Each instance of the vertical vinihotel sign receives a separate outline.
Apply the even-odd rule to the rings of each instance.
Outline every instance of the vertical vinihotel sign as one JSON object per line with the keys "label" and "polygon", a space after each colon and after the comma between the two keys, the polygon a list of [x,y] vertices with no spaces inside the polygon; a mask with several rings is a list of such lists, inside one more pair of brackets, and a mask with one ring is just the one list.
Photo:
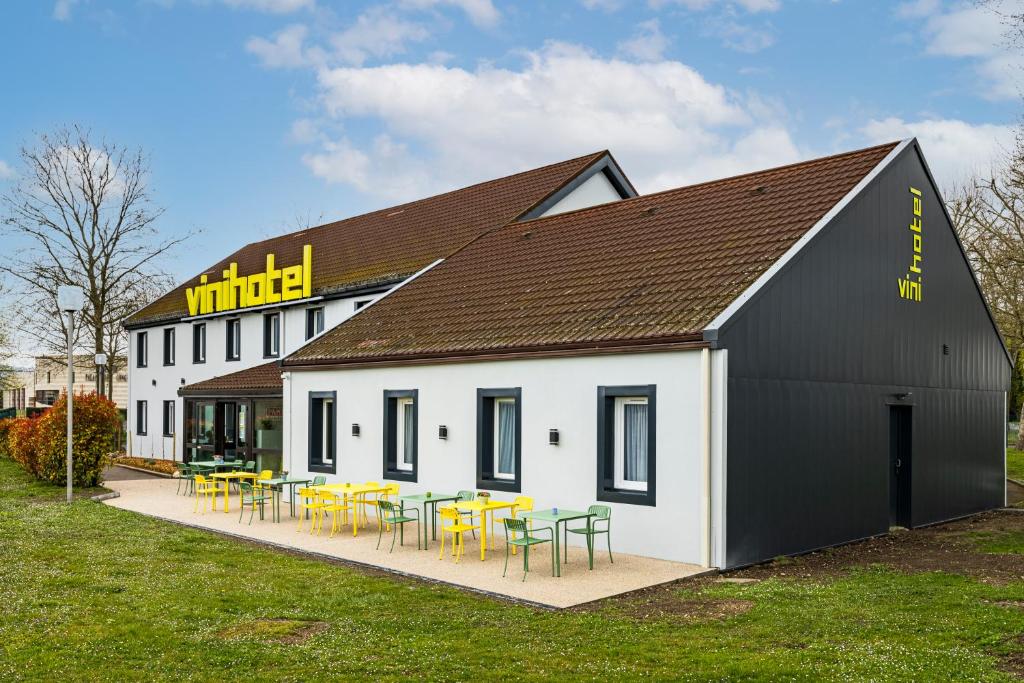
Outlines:
{"label": "vertical vinihotel sign", "polygon": [[922,241],[923,237],[922,210],[922,192],[911,186],[909,189],[912,200],[912,215],[909,227],[912,250],[908,268],[905,276],[898,279],[899,293],[901,298],[911,301],[920,302],[922,298]]}
{"label": "vertical vinihotel sign", "polygon": [[222,273],[223,279],[219,282],[208,282],[208,275],[200,275],[200,284],[186,290],[189,315],[194,316],[257,306],[269,305],[308,298],[311,296],[311,270],[312,250],[311,245],[304,245],[302,252],[302,263],[280,268],[275,267],[275,254],[267,254],[265,272],[239,276],[236,263],[232,263]]}

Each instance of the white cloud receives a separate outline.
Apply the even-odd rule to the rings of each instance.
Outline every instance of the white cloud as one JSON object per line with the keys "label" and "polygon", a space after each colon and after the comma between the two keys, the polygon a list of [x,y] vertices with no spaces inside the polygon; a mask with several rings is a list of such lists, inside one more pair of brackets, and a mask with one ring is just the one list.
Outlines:
{"label": "white cloud", "polygon": [[53,18],[59,21],[70,21],[73,7],[78,4],[79,0],[57,0],[54,5],[52,14]]}
{"label": "white cloud", "polygon": [[5,180],[13,178],[15,175],[13,168],[9,164],[2,160],[0,160],[0,180]]}
{"label": "white cloud", "polygon": [[395,200],[410,198],[605,148],[611,148],[644,192],[792,161],[802,156],[780,122],[761,118],[769,110],[706,80],[696,70],[676,61],[634,63],[617,59],[605,60],[578,46],[550,43],[540,50],[525,54],[525,62],[519,70],[482,65],[473,70],[429,64],[393,64],[369,68],[349,67],[319,70],[318,77],[326,116],[337,121],[360,119],[381,129],[371,145],[361,146],[347,137],[323,145],[303,158],[314,174],[331,182],[349,184],[364,192]]}
{"label": "white cloud", "polygon": [[261,37],[252,37],[247,41],[245,46],[247,51],[259,57],[264,66],[272,68],[292,68],[301,66],[307,63],[307,59],[303,49],[303,44],[308,32],[307,26],[296,24],[287,27],[274,35],[273,40],[268,40]]}
{"label": "white cloud", "polygon": [[638,23],[637,28],[632,37],[619,43],[617,48],[620,53],[641,61],[656,61],[662,59],[663,55],[669,44],[669,39],[661,32],[658,18]]}
{"label": "white cloud", "polygon": [[704,31],[706,35],[717,37],[725,47],[746,53],[754,53],[767,48],[775,43],[775,35],[769,26],[757,27],[737,21],[727,16],[709,18],[704,25]]}
{"label": "white cloud", "polygon": [[1013,99],[1020,96],[1020,74],[1024,64],[1024,58],[1018,53],[1009,51],[1006,44],[1005,12],[1016,13],[1024,12],[1024,4],[1019,0],[995,3],[994,9],[973,4],[959,4],[944,13],[938,3],[933,0],[919,0],[899,6],[897,16],[923,22],[921,29],[927,41],[925,52],[930,55],[972,60],[982,95],[990,99]]}
{"label": "white cloud", "polygon": [[914,18],[925,17],[939,11],[941,7],[941,0],[912,0],[902,3],[897,6],[897,15],[904,18]]}
{"label": "white cloud", "polygon": [[613,12],[619,10],[623,5],[623,0],[581,0],[581,4],[588,10],[601,10],[607,12]]}
{"label": "white cloud", "polygon": [[452,6],[462,10],[469,18],[471,22],[480,27],[490,28],[495,26],[500,22],[501,14],[493,4],[491,0],[400,0],[400,5],[407,8],[418,9],[430,9],[440,6]]}
{"label": "white cloud", "polygon": [[872,120],[860,130],[869,143],[877,143],[912,137],[917,137],[932,170],[941,186],[948,187],[961,182],[976,173],[986,173],[1005,150],[1012,148],[1014,139],[1014,130],[1012,125],[972,124],[956,119],[926,119],[910,122],[894,117],[880,120]]}
{"label": "white cloud", "polygon": [[294,12],[303,9],[308,9],[314,6],[315,0],[222,0],[225,4],[233,8],[248,9],[264,12],[281,14]]}
{"label": "white cloud", "polygon": [[751,13],[778,11],[781,7],[781,0],[732,0],[728,1],[718,0],[649,0],[648,4],[653,9],[659,9],[672,5],[681,6],[687,9],[696,11],[705,10],[717,5],[724,6],[728,9],[734,7],[739,7]]}
{"label": "white cloud", "polygon": [[339,33],[334,34],[330,40],[335,56],[346,64],[361,65],[370,57],[388,57],[404,53],[408,42],[420,42],[430,37],[428,31],[420,25],[405,20],[380,7],[376,7],[369,10],[358,17],[354,25]]}

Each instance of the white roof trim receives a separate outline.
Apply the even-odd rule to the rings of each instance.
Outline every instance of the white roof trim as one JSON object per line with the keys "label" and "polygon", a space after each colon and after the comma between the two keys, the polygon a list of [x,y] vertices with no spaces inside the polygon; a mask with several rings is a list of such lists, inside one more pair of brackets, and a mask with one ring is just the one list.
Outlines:
{"label": "white roof trim", "polygon": [[768,269],[724,310],[703,330],[705,339],[717,339],[717,331],[786,265],[898,156],[914,142],[912,137],[903,140],[865,176],[836,204],[802,236]]}
{"label": "white roof trim", "polygon": [[[356,310],[348,317],[330,329],[332,330],[345,323],[361,313],[421,276],[446,260],[442,258],[436,260],[402,281],[392,288],[380,296],[372,300],[366,305]],[[283,361],[309,344],[320,339],[331,330],[327,330],[307,340],[281,360]],[[293,369],[293,367],[289,367],[286,371]],[[303,368],[296,366],[299,370]]]}

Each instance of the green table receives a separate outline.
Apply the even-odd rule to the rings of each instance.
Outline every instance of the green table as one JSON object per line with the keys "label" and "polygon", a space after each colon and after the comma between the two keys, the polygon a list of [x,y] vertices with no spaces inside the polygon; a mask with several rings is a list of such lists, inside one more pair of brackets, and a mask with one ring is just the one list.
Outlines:
{"label": "green table", "polygon": [[189,463],[190,465],[213,469],[214,471],[218,471],[222,468],[228,468],[233,467],[240,468],[245,466],[244,461],[225,461],[206,460],[202,461],[193,461]]}
{"label": "green table", "polygon": [[435,516],[437,503],[442,502],[453,502],[459,500],[459,495],[433,493],[429,496],[422,494],[412,494],[399,496],[399,500],[420,504],[421,508],[421,526],[423,530],[424,546],[425,550],[427,547],[427,526],[426,524],[428,507],[431,511],[430,516],[430,526],[432,539],[436,541],[436,535]]}
{"label": "green table", "polygon": [[312,480],[308,479],[271,478],[273,479],[256,480],[255,484],[262,486],[269,486],[275,499],[274,522],[280,522],[280,495],[277,493],[283,493],[283,486],[290,486],[289,502],[290,516],[294,518],[294,498],[295,486],[301,484],[310,484]]}
{"label": "green table", "polygon": [[[577,519],[586,519],[588,531],[591,526],[591,519],[594,515],[588,512],[562,509],[551,509],[538,511],[518,513],[517,517],[526,520],[530,519],[550,522],[554,523],[553,535],[554,549],[556,561],[556,577],[561,575],[559,523],[563,525],[563,531],[566,537],[565,542],[565,561],[568,562],[567,553],[568,548],[567,537],[567,527],[566,522]],[[588,534],[588,548],[591,569],[593,565],[593,553],[592,536]]]}

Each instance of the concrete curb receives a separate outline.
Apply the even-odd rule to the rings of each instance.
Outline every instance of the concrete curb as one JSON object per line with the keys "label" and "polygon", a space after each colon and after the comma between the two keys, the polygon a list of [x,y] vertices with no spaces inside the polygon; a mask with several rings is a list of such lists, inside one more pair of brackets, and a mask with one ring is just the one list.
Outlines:
{"label": "concrete curb", "polygon": [[120,493],[116,491],[112,491],[107,493],[93,496],[89,499],[96,502],[101,502],[112,499],[118,498],[120,497]]}
{"label": "concrete curb", "polygon": [[130,465],[117,463],[115,462],[113,466],[147,474],[157,477],[167,478],[171,479],[175,478],[173,475],[155,471]]}

